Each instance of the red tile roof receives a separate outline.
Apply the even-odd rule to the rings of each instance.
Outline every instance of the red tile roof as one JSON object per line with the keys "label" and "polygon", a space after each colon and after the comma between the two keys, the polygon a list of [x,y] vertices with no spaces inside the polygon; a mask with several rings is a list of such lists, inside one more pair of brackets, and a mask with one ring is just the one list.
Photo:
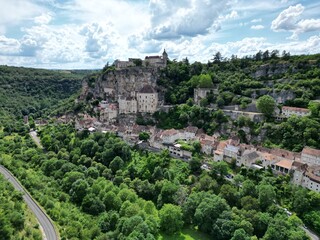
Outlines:
{"label": "red tile roof", "polygon": [[310,110],[305,108],[291,107],[287,106],[283,106],[282,109],[283,110],[285,110],[297,112],[301,112],[308,113],[309,111]]}
{"label": "red tile roof", "polygon": [[286,160],[281,160],[280,162],[276,163],[276,166],[282,167],[287,169],[291,169],[293,162],[294,161]]}
{"label": "red tile roof", "polygon": [[320,157],[320,150],[312,148],[306,146],[306,148],[305,146],[302,152],[302,154],[305,154],[313,156]]}

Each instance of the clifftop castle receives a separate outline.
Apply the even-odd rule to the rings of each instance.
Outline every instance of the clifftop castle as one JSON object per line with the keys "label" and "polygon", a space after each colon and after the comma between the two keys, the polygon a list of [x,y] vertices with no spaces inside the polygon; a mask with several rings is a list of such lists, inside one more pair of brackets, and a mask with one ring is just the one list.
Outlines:
{"label": "clifftop castle", "polygon": [[138,66],[153,67],[158,67],[163,68],[161,67],[166,67],[168,58],[168,55],[164,49],[162,56],[146,56],[144,60],[142,60],[138,58],[129,58],[128,61],[124,61],[116,60],[114,63],[116,69]]}

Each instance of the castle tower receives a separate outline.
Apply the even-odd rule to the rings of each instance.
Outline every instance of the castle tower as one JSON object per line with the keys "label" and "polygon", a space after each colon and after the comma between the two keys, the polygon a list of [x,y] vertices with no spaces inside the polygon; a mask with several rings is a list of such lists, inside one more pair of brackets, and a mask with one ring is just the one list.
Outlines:
{"label": "castle tower", "polygon": [[165,64],[165,67],[167,65],[168,55],[165,50],[165,48],[162,55],[162,56],[164,64]]}

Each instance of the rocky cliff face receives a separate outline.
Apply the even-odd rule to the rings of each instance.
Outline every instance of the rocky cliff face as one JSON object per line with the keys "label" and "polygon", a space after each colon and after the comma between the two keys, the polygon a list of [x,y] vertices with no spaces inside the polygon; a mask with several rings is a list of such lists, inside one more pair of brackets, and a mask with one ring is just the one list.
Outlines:
{"label": "rocky cliff face", "polygon": [[284,74],[289,71],[292,71],[293,73],[297,71],[290,63],[280,63],[276,64],[267,64],[259,66],[252,74],[253,78],[270,77]]}
{"label": "rocky cliff face", "polygon": [[105,94],[108,95],[116,100],[118,96],[131,97],[133,92],[138,92],[146,85],[150,85],[156,90],[158,90],[157,85],[157,81],[159,77],[159,70],[154,68],[131,67],[127,68],[118,70],[109,71],[104,74],[97,79],[94,86],[93,93],[95,97],[105,98]]}

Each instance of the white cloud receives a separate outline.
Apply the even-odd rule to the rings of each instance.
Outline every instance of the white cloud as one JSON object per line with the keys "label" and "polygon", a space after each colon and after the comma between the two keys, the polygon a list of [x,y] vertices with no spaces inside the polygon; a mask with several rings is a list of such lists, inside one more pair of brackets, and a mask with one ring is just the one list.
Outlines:
{"label": "white cloud", "polygon": [[0,8],[0,28],[2,33],[4,33],[9,26],[12,25],[16,25],[24,21],[28,20],[32,20],[32,18],[40,14],[46,10],[42,7],[34,3],[30,0],[12,0],[8,1],[4,0],[1,0],[0,3],[1,7]]}
{"label": "white cloud", "polygon": [[[313,53],[319,49],[320,37],[316,35],[304,41],[298,41],[293,38],[285,43],[269,42],[265,37],[246,38],[243,30],[252,29],[256,30],[263,29],[265,24],[262,19],[266,20],[271,13],[290,4],[279,0],[262,1],[258,0],[247,1],[241,0],[183,0],[179,1],[165,0],[150,0],[148,5],[146,0],[142,1],[124,0],[110,0],[106,1],[96,0],[69,0],[59,5],[56,0],[16,0],[8,1],[0,0],[12,12],[17,8],[17,16],[11,16],[1,9],[4,15],[0,15],[0,64],[5,64],[55,68],[99,68],[104,66],[107,61],[111,62],[117,59],[126,59],[130,57],[138,57],[142,58],[146,55],[160,54],[165,47],[171,59],[181,60],[186,57],[191,61],[207,62],[219,50],[223,56],[239,55],[239,57],[254,54],[260,50],[271,50],[276,49],[289,51],[293,54],[298,53]],[[272,29],[276,31],[290,31],[294,37],[307,32],[315,31],[320,29],[320,21],[306,11],[312,9],[308,4],[305,8],[300,4],[284,10],[273,22]],[[6,34],[8,27],[12,30]],[[259,35],[265,36],[262,30]],[[49,9],[40,7],[46,5]],[[239,23],[243,28],[239,30]],[[223,37],[228,37],[228,41]]]}
{"label": "white cloud", "polygon": [[292,32],[292,37],[291,35],[290,39],[297,39],[300,34],[302,33],[320,30],[320,19],[302,19],[300,18],[305,8],[300,4],[298,4],[294,6],[291,6],[280,13],[277,18],[272,21],[271,29],[276,32],[281,31],[288,31]]}
{"label": "white cloud", "polygon": [[0,55],[8,56],[9,55],[13,55],[18,53],[20,48],[20,44],[18,40],[10,38],[8,38],[4,36],[0,36]]}
{"label": "white cloud", "polygon": [[[183,0],[178,3],[174,1],[168,0],[158,1],[160,0],[151,0],[149,5],[151,13],[151,26],[146,36],[150,39],[177,39],[183,36],[193,37],[197,35],[205,35],[211,30],[219,30],[220,26],[217,20],[219,17],[227,8],[228,1],[222,0],[212,1],[214,0]],[[233,12],[233,16],[237,13]]]}
{"label": "white cloud", "polygon": [[257,13],[261,14],[261,12],[270,11],[276,10],[282,8],[287,5],[287,4],[288,3],[277,0],[270,0],[266,1],[256,0],[249,0],[251,1],[245,0],[234,0],[232,6],[233,4],[233,8],[239,12],[244,12],[250,15],[256,16]]}
{"label": "white cloud", "polygon": [[114,24],[114,29],[117,29],[118,33],[122,36],[128,36],[136,33],[149,26],[150,17],[148,13],[148,5],[140,1],[110,0],[106,1],[96,0],[70,0],[68,3],[64,4],[65,12],[66,10],[71,21],[79,21],[84,24],[94,22],[106,22]]}
{"label": "white cloud", "polygon": [[251,20],[251,23],[255,23],[262,22],[262,19],[260,18],[256,19]]}
{"label": "white cloud", "polygon": [[251,29],[256,30],[260,30],[266,28],[262,25],[253,25],[252,24]]}
{"label": "white cloud", "polygon": [[276,31],[287,30],[285,31],[294,30],[296,27],[296,23],[297,25],[298,18],[302,13],[304,11],[304,7],[300,4],[295,5],[297,6],[291,6],[280,13],[277,18],[272,21],[271,28],[272,30]]}
{"label": "white cloud", "polygon": [[232,9],[231,13],[227,14],[223,19],[227,20],[234,19],[238,18],[239,16],[237,11],[233,10]]}
{"label": "white cloud", "polygon": [[86,37],[85,51],[89,54],[90,57],[94,58],[98,58],[105,57],[110,49],[117,46],[117,43],[119,43],[121,38],[120,37],[115,31],[114,33],[113,27],[111,23],[93,23],[89,24],[85,24],[82,28],[80,32],[80,34]]}
{"label": "white cloud", "polygon": [[37,24],[48,24],[52,19],[52,14],[48,12],[49,13],[44,13],[39,16],[38,16],[34,18],[34,22]]}

